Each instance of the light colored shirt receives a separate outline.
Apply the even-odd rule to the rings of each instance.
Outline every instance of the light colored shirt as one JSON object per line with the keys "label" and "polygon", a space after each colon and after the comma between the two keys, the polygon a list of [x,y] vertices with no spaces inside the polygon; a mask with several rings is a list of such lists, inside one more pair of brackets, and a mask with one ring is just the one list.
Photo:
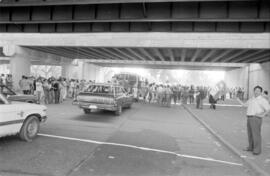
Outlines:
{"label": "light colored shirt", "polygon": [[36,91],[41,91],[39,92],[43,91],[43,86],[41,82],[37,81],[36,84]]}
{"label": "light colored shirt", "polygon": [[246,107],[247,105],[247,116],[259,116],[259,114],[261,114],[267,111],[270,111],[270,105],[267,100],[260,95],[261,96],[255,97],[254,97],[248,100],[245,104]]}

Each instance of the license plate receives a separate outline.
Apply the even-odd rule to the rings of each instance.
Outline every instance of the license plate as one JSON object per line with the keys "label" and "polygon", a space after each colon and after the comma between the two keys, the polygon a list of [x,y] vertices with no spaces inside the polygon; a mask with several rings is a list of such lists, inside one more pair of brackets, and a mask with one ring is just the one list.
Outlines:
{"label": "license plate", "polygon": [[90,105],[89,108],[92,109],[97,109],[97,106],[95,105]]}

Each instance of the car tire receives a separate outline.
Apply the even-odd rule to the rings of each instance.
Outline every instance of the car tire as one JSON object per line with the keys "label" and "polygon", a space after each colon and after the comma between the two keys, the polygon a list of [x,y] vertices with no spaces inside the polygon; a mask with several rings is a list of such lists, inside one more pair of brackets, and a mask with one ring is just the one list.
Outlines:
{"label": "car tire", "polygon": [[32,115],[34,116],[29,116],[24,122],[19,134],[20,138],[25,141],[30,142],[36,137],[39,131],[40,126],[40,122],[38,118],[39,117]]}
{"label": "car tire", "polygon": [[91,113],[91,109],[83,109],[84,113],[86,114],[90,114]]}
{"label": "car tire", "polygon": [[120,104],[117,108],[117,110],[115,112],[116,115],[118,116],[122,114],[122,106]]}
{"label": "car tire", "polygon": [[126,107],[129,109],[131,108],[132,104],[130,104]]}

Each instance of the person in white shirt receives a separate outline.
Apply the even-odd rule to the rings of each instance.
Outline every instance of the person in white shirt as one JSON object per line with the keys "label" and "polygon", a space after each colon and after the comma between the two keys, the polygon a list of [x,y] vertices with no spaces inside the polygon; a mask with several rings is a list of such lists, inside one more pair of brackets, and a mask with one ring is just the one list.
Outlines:
{"label": "person in white shirt", "polygon": [[261,152],[261,133],[262,119],[268,115],[270,111],[270,105],[268,101],[262,96],[262,91],[263,91],[262,87],[258,86],[257,85],[254,89],[254,97],[250,98],[246,103],[244,103],[238,98],[239,103],[243,106],[247,107],[247,124],[248,142],[249,144],[245,151],[249,151],[253,152],[254,155],[259,155]]}
{"label": "person in white shirt", "polygon": [[41,78],[40,78],[38,79],[37,79],[35,83],[36,89],[36,93],[39,105],[41,102],[42,98],[44,94],[43,88],[43,84]]}

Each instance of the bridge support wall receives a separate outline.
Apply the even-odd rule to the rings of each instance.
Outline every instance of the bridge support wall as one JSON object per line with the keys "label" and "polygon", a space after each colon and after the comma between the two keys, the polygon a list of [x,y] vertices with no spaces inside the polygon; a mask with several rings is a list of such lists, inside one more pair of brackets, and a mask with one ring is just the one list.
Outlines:
{"label": "bridge support wall", "polygon": [[84,79],[88,81],[91,80],[91,81],[100,82],[104,82],[104,74],[102,68],[102,67],[94,65],[94,64],[87,63],[82,60],[78,61],[77,65],[62,65],[62,76],[67,78],[74,79],[80,79],[78,80]]}
{"label": "bridge support wall", "polygon": [[253,88],[258,85],[262,87],[264,90],[268,90],[269,93],[270,91],[270,62],[266,62],[268,63],[258,64],[250,64],[249,66],[229,71],[226,72],[225,81],[226,83],[229,88],[240,87],[244,88],[245,92],[245,98],[251,97],[253,94]]}
{"label": "bridge support wall", "polygon": [[30,76],[30,72],[31,62],[29,58],[24,55],[24,51],[22,48],[18,47],[16,47],[16,53],[12,56],[10,56],[10,73],[12,74],[13,78],[13,85],[15,90],[19,90],[19,82],[22,77],[22,75],[29,76]]}
{"label": "bridge support wall", "polygon": [[263,89],[268,91],[269,94],[270,92],[270,62],[266,62],[268,63],[258,64],[252,64],[250,65],[249,74],[249,79],[250,95],[252,95],[253,89],[254,87],[258,85],[262,86]]}

